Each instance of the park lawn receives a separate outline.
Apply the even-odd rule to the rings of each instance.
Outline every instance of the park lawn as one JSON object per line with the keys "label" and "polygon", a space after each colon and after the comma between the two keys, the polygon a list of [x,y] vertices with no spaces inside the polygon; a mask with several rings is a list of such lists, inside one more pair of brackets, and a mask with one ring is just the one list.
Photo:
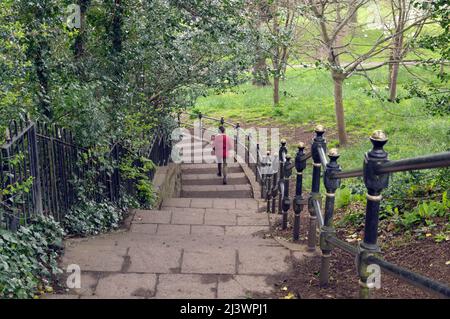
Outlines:
{"label": "park lawn", "polygon": [[[344,83],[344,104],[347,129],[350,139],[350,144],[340,149],[341,157],[340,162],[343,168],[356,168],[361,166],[364,152],[370,148],[368,137],[376,129],[384,130],[390,139],[386,147],[391,159],[397,159],[444,151],[450,149],[450,117],[434,117],[427,114],[420,99],[404,99],[399,103],[391,103],[369,96],[366,91],[370,89],[369,81],[362,76],[354,75]],[[280,91],[281,99],[280,107],[272,107],[272,87],[258,88],[249,83],[244,84],[228,92],[217,95],[212,94],[199,99],[195,108],[208,116],[223,117],[228,121],[245,123],[244,127],[276,127],[291,128],[300,127],[312,132],[316,124],[324,125],[334,138],[336,132],[332,80],[328,71],[319,69],[292,69],[287,72],[286,80],[282,82]],[[370,76],[379,94],[386,97],[387,68],[370,71]],[[412,76],[402,68],[399,78],[399,96],[403,96],[407,93],[402,89],[402,85],[412,81]],[[415,72],[419,72],[422,77],[432,78],[431,72],[419,67],[412,67]],[[282,136],[290,142],[290,153],[295,153],[294,141],[288,136]],[[338,146],[338,140],[329,137],[329,146]]]}

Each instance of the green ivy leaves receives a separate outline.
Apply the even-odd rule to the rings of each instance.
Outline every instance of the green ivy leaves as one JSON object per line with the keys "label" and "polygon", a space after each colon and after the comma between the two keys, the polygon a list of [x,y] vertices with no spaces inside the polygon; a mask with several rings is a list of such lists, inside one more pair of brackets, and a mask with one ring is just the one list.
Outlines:
{"label": "green ivy leaves", "polygon": [[0,230],[0,298],[32,298],[38,293],[39,287],[47,284],[53,277],[61,272],[58,266],[57,260],[61,248],[61,244],[64,232],[60,225],[51,217],[39,216],[29,226],[20,228],[17,232],[13,233],[5,230]]}

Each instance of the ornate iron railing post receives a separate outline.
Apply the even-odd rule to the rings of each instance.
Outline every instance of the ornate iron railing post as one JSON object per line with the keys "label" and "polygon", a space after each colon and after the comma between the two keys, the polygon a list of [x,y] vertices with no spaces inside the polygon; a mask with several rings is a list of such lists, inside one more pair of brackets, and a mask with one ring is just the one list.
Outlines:
{"label": "ornate iron railing post", "polygon": [[198,113],[199,125],[199,134],[198,138],[202,140],[203,136],[203,125],[202,120],[203,116],[201,112]]}
{"label": "ornate iron railing post", "polygon": [[341,171],[341,167],[338,165],[337,161],[340,156],[337,149],[334,148],[329,151],[328,155],[330,160],[326,167],[324,175],[324,185],[326,189],[326,198],[325,207],[324,224],[321,230],[320,245],[322,251],[320,277],[320,286],[327,286],[329,282],[329,274],[332,245],[326,240],[330,237],[335,236],[335,232],[333,224],[333,219],[335,199],[335,193],[340,185],[340,179],[333,178],[333,174]]}
{"label": "ornate iron railing post", "polygon": [[284,172],[283,173],[283,181],[284,185],[282,201],[282,208],[283,212],[282,219],[282,229],[285,230],[287,229],[288,221],[288,212],[290,208],[291,201],[289,195],[289,183],[290,177],[292,173],[291,157],[288,155],[286,155],[286,160],[283,167]]}
{"label": "ornate iron railing post", "polygon": [[370,291],[373,287],[368,281],[370,274],[367,269],[369,265],[365,261],[367,257],[380,253],[380,249],[377,243],[380,203],[382,199],[381,191],[388,186],[389,180],[389,174],[376,175],[376,170],[379,165],[388,161],[388,154],[383,148],[388,140],[383,131],[375,131],[370,138],[373,148],[365,156],[363,168],[364,174],[364,180],[367,190],[367,200],[365,220],[364,235],[363,242],[359,245],[358,264],[358,270],[360,278],[360,298],[370,298]]}
{"label": "ornate iron railing post", "polygon": [[249,167],[251,167],[250,162],[250,157],[251,139],[251,133],[250,133],[245,136],[246,138],[245,158],[245,163],[248,164]]}
{"label": "ornate iron railing post", "polygon": [[308,251],[315,251],[317,242],[316,227],[317,229],[317,218],[313,204],[313,200],[321,201],[320,187],[321,177],[321,166],[322,166],[320,157],[319,148],[322,148],[325,153],[326,151],[326,141],[323,136],[325,132],[323,125],[318,125],[315,129],[315,136],[313,140],[311,149],[313,161],[313,172],[311,194],[308,204],[308,208],[310,215],[309,223],[308,242]]}
{"label": "ornate iron railing post", "polygon": [[[274,214],[276,213],[276,192],[275,190],[277,186],[278,180],[278,176],[279,174],[277,170],[276,172],[274,172],[272,180],[272,186],[271,195],[272,199],[271,206],[271,213]],[[274,160],[278,161],[278,160],[275,155],[274,158]]]}
{"label": "ornate iron railing post", "polygon": [[235,154],[235,158],[236,158],[238,154],[238,150],[239,136],[240,125],[238,122],[236,125],[235,131],[236,130],[234,139],[235,145],[234,144]]}
{"label": "ornate iron railing post", "polygon": [[255,174],[255,178],[258,183],[259,179],[258,169],[260,166],[261,165],[260,160],[260,145],[258,142],[256,145],[256,159],[255,168],[256,168],[254,172]]}
{"label": "ornate iron railing post", "polygon": [[282,138],[281,143],[281,145],[279,151],[279,170],[278,183],[279,187],[278,202],[278,213],[282,215],[282,200],[283,196],[284,178],[284,165],[286,160],[287,150],[286,144],[287,144],[286,140]]}
{"label": "ornate iron railing post", "polygon": [[264,176],[265,182],[264,180],[265,190],[262,194],[264,199],[265,198],[267,203],[266,208],[266,213],[270,213],[270,199],[271,201],[270,193],[273,186],[272,187],[273,176],[271,156],[270,150],[266,152],[265,165],[265,169],[266,173]]}
{"label": "ornate iron railing post", "polygon": [[293,204],[294,211],[295,215],[294,214],[293,241],[298,241],[300,237],[300,218],[303,207],[302,184],[303,186],[303,171],[306,167],[306,160],[303,160],[305,145],[304,143],[300,142],[298,146],[298,151],[296,155],[295,161],[296,173],[296,195]]}

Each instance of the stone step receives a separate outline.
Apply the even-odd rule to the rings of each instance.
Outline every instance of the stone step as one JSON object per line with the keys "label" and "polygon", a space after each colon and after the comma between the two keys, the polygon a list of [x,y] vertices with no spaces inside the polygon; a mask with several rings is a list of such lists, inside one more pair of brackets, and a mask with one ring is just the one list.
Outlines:
{"label": "stone step", "polygon": [[242,184],[238,185],[182,185],[181,193],[181,197],[190,197],[213,198],[219,197],[222,198],[252,198],[252,193],[251,186],[248,184]]}
{"label": "stone step", "polygon": [[[182,173],[191,175],[196,174],[214,174],[218,172],[217,164],[211,163],[213,164],[182,164]],[[232,162],[234,163],[229,163],[227,164],[228,168],[228,173],[242,173],[243,171],[239,163]]]}
{"label": "stone step", "polygon": [[214,198],[218,196],[222,198],[228,198],[232,199],[241,198],[252,198],[252,192],[250,191],[214,191],[210,192],[192,191],[182,191],[180,197],[183,198],[187,198],[195,196],[197,197],[208,198]]}
{"label": "stone step", "polygon": [[191,198],[169,198],[164,200],[162,204],[162,209],[165,210],[165,209],[169,210],[173,208],[201,208],[208,209],[212,208],[217,209],[243,210],[257,212],[258,210],[258,201],[252,198],[243,199],[239,199],[211,198],[200,198],[195,197]]}
{"label": "stone step", "polygon": [[[182,185],[222,185],[222,178],[217,176],[217,174],[182,174]],[[228,185],[248,184],[248,180],[244,173],[229,173],[227,177]]]}

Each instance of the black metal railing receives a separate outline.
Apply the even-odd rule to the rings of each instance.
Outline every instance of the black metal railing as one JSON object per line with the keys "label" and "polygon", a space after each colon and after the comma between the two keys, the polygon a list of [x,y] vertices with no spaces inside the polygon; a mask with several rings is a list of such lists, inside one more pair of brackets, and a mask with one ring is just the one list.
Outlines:
{"label": "black metal railing", "polygon": [[[383,131],[375,131],[370,138],[373,148],[365,154],[362,169],[343,171],[338,163],[339,155],[338,150],[334,148],[327,151],[327,143],[324,137],[325,129],[320,125],[315,128],[315,135],[311,144],[311,155],[313,162],[312,183],[311,192],[307,199],[309,215],[308,240],[308,251],[315,251],[318,241],[321,252],[320,282],[321,286],[327,286],[329,282],[331,251],[336,247],[347,252],[356,257],[358,274],[360,279],[360,297],[368,298],[373,290],[373,285],[368,281],[372,272],[367,269],[371,265],[377,265],[383,270],[406,282],[423,289],[445,297],[450,297],[450,287],[381,259],[381,252],[377,240],[379,215],[382,190],[388,186],[390,173],[414,170],[429,169],[450,166],[450,152],[395,161],[389,161],[383,146],[389,141]],[[333,225],[335,194],[340,185],[342,179],[362,176],[367,190],[367,200],[365,217],[364,240],[357,246],[353,246],[337,238]],[[304,200],[302,196],[302,179],[308,156],[304,156],[304,144],[300,143],[294,165],[287,155],[286,143],[282,141],[280,148],[280,174],[273,176],[278,183],[288,185],[287,179],[291,176],[293,168],[296,168],[296,195],[293,203],[294,213],[293,240],[299,240],[300,222],[300,215],[304,207]],[[282,213],[282,228],[287,230],[287,220],[290,204],[289,192],[284,189],[284,193],[280,191],[278,186],[268,193],[267,211],[274,213],[277,199]],[[321,185],[322,181],[326,191],[325,196],[325,204],[322,205]]]}
{"label": "black metal railing", "polygon": [[[327,151],[324,126],[319,125],[314,129],[315,135],[311,144],[311,152],[305,154],[305,144],[300,141],[294,162],[288,154],[287,142],[282,140],[277,155],[271,155],[268,151],[264,156],[253,135],[242,130],[239,124],[235,124],[219,119],[206,116],[200,113],[196,114],[183,113],[199,120],[201,133],[207,130],[204,123],[205,119],[221,125],[227,125],[234,131],[236,154],[239,144],[245,149],[244,161],[252,171],[261,188],[261,196],[267,201],[266,212],[282,214],[282,227],[285,231],[288,226],[288,215],[292,204],[294,214],[293,241],[300,240],[300,216],[306,205],[309,211],[308,250],[315,251],[318,243],[322,253],[321,257],[320,280],[321,286],[327,286],[329,282],[331,252],[335,247],[345,251],[356,257],[358,274],[360,279],[360,295],[363,299],[369,297],[373,287],[368,281],[370,273],[367,268],[371,265],[378,265],[381,269],[402,280],[423,289],[445,297],[450,297],[450,287],[383,260],[377,241],[379,213],[382,197],[381,193],[388,185],[390,173],[414,170],[429,169],[450,166],[450,152],[395,161],[389,161],[383,147],[388,141],[383,131],[375,131],[370,138],[373,148],[365,154],[363,168],[343,171],[338,163],[339,155],[338,150],[334,148]],[[367,201],[363,242],[356,247],[338,238],[333,225],[335,194],[343,178],[363,177],[367,192]],[[313,163],[311,193],[305,198],[303,194],[303,173],[311,157]],[[295,167],[295,197],[290,199],[289,180]],[[326,189],[324,206],[322,205],[321,184]],[[179,125],[195,126],[190,123],[179,120],[182,116],[178,115]]]}
{"label": "black metal railing", "polygon": [[[135,194],[136,182],[121,176],[120,167],[121,160],[132,153],[120,143],[113,143],[104,157],[109,165],[103,165],[89,149],[80,146],[75,143],[72,133],[64,128],[39,122],[35,123],[26,118],[21,121],[11,121],[6,133],[6,143],[1,146],[0,159],[0,228],[15,230],[21,225],[28,224],[32,217],[38,214],[52,215],[56,220],[61,221],[77,200],[77,186],[83,185],[88,180],[95,180],[97,186],[89,195],[91,199],[99,201],[106,200],[118,203],[123,192]],[[148,139],[148,146],[138,154],[132,154],[135,159],[133,165],[140,166],[139,154],[153,161],[156,166],[166,166],[170,160],[171,150],[171,143],[161,129],[151,133]],[[153,170],[149,177],[153,179]]]}

